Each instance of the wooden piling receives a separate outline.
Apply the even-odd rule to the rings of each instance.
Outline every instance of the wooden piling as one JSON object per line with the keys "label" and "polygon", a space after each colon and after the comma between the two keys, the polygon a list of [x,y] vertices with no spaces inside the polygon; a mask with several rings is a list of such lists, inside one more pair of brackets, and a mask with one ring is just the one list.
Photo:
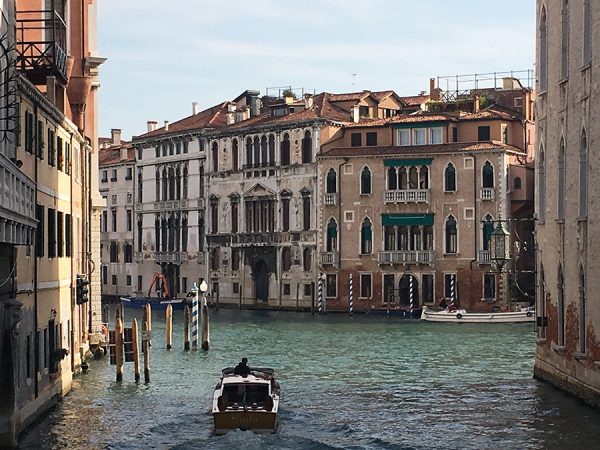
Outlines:
{"label": "wooden piling", "polygon": [[115,331],[116,369],[116,382],[122,382],[123,378],[123,327],[122,322],[120,317],[117,317],[115,325]]}
{"label": "wooden piling", "polygon": [[206,297],[203,295],[202,301],[201,314],[201,319],[202,341],[202,346],[201,344],[203,350],[209,350],[209,326],[208,309]]}
{"label": "wooden piling", "polygon": [[189,331],[190,315],[190,311],[189,306],[186,301],[186,303],[184,306],[184,350],[190,350],[190,338]]}
{"label": "wooden piling", "polygon": [[134,355],[134,374],[136,383],[140,381],[140,364],[139,355],[138,332],[138,325],[137,320],[135,317],[132,322],[132,343]]}
{"label": "wooden piling", "polygon": [[171,304],[168,304],[165,311],[166,327],[166,347],[169,351],[172,347],[172,314],[173,308]]}
{"label": "wooden piling", "polygon": [[150,305],[146,304],[144,308],[143,320],[142,325],[142,344],[144,348],[144,375],[145,383],[150,383],[150,366],[149,368],[150,360],[150,322],[151,312]]}

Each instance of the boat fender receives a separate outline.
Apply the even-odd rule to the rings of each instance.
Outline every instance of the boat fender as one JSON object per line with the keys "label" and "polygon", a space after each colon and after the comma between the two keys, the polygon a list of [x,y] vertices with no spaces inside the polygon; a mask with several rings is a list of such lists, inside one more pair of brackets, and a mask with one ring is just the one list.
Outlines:
{"label": "boat fender", "polygon": [[274,406],[274,403],[272,397],[268,397],[265,403],[265,410],[268,411],[272,411]]}
{"label": "boat fender", "polygon": [[462,318],[462,314],[461,313],[457,313],[456,316],[457,319],[461,319]]}
{"label": "boat fender", "polygon": [[530,311],[529,311],[526,313],[527,317],[531,317],[532,316],[532,312]]}

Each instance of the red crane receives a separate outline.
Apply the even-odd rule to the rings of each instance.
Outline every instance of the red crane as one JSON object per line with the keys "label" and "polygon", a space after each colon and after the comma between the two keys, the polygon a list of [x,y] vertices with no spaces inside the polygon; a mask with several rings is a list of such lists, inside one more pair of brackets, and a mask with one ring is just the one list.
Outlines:
{"label": "red crane", "polygon": [[155,284],[157,284],[157,291],[159,294],[160,299],[162,292],[162,298],[168,299],[170,296],[168,285],[168,281],[164,274],[157,272],[155,272],[149,287],[148,293],[148,297],[151,298],[152,289]]}

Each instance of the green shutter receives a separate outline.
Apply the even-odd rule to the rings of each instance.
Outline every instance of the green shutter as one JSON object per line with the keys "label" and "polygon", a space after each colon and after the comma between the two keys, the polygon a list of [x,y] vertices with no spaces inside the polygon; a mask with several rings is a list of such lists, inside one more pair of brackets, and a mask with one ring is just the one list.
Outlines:
{"label": "green shutter", "polygon": [[384,160],[384,167],[410,166],[416,166],[431,165],[432,161],[432,158],[420,158],[416,159],[388,159]]}
{"label": "green shutter", "polygon": [[430,226],[433,225],[434,219],[434,214],[382,214],[382,226],[397,226],[420,225],[426,225]]}

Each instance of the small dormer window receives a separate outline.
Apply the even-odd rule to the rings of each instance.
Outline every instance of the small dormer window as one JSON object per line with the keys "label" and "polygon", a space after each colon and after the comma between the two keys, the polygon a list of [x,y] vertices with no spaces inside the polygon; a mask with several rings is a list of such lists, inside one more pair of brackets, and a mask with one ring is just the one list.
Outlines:
{"label": "small dormer window", "polygon": [[368,106],[360,106],[359,109],[359,116],[362,117],[370,117],[369,108]]}

